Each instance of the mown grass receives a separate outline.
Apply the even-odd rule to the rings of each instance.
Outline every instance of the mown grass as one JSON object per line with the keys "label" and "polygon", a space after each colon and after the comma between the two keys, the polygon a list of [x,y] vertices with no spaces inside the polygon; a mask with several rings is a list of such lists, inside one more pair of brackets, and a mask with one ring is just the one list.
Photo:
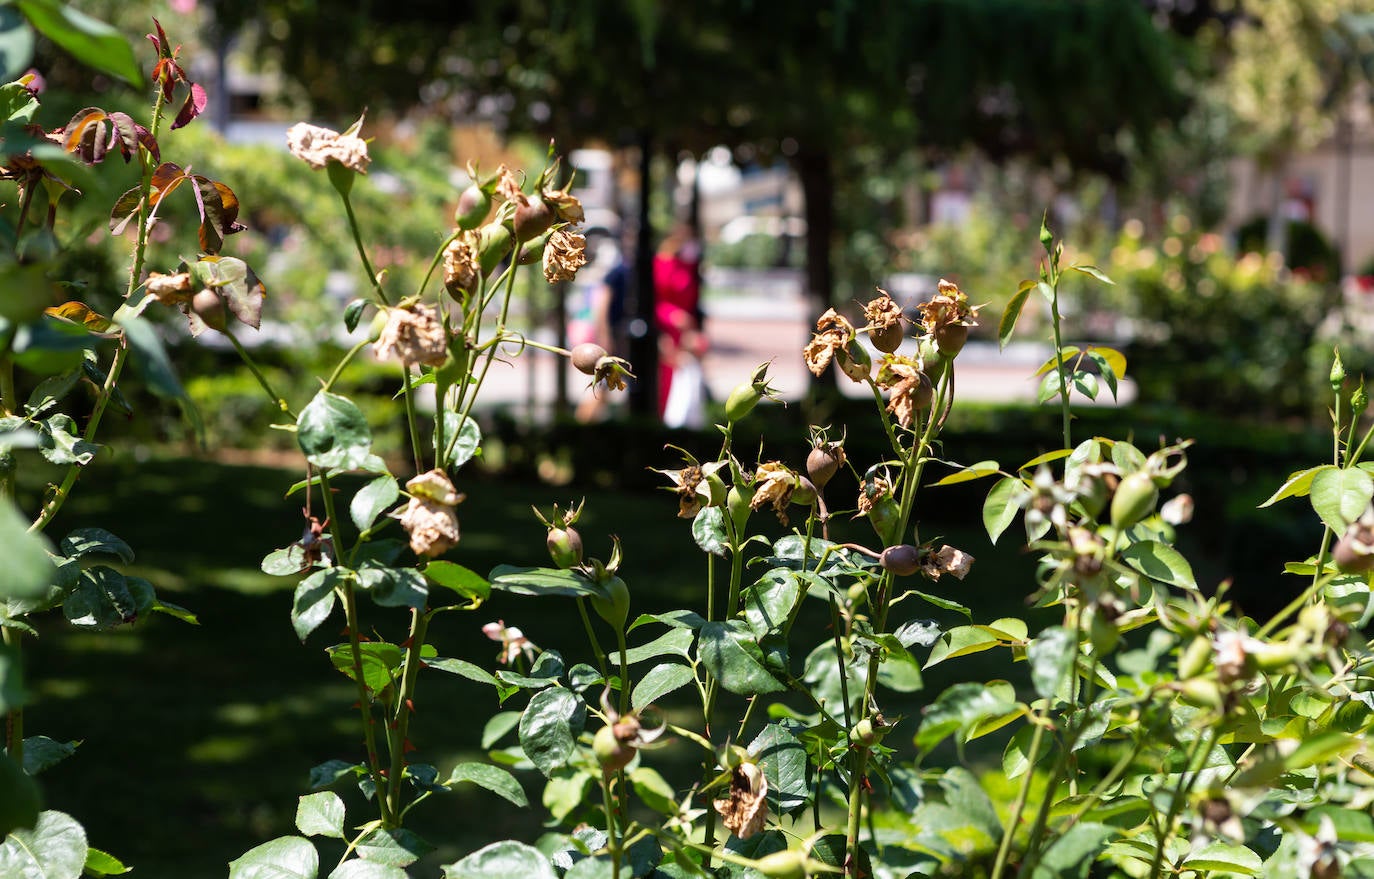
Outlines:
{"label": "mown grass", "polygon": [[[229,466],[196,459],[120,460],[93,466],[50,533],[57,538],[73,527],[103,526],[127,540],[138,553],[131,571],[152,580],[163,598],[194,610],[201,624],[193,627],[160,614],[122,631],[79,632],[52,614],[39,621],[40,639],[26,641],[27,677],[33,700],[26,713],[26,733],[84,742],[76,755],[41,776],[48,807],[69,811],[87,825],[92,844],[115,853],[152,879],[224,875],[226,862],[259,842],[293,831],[294,809],[311,767],[330,758],[359,759],[362,753],[352,685],[330,667],[322,649],[340,640],[341,620],[336,616],[301,646],[287,619],[294,582],[262,574],[257,565],[265,553],[300,538],[300,497],[282,498],[299,473],[266,467]],[[671,494],[592,490],[580,526],[591,554],[606,558],[612,532],[622,539],[635,612],[704,605],[705,563]],[[483,573],[498,563],[543,564],[543,531],[529,507],[579,499],[584,493],[519,482],[485,480],[464,484],[463,540],[450,558]],[[496,646],[480,633],[480,625],[496,618],[521,627],[538,645],[561,650],[571,660],[591,658],[570,602],[497,595],[479,611],[439,616],[430,633],[440,653],[494,667]],[[446,770],[460,760],[481,759],[482,724],[501,707],[490,688],[436,672],[422,680],[413,737],[421,758]],[[488,841],[511,836],[532,841],[541,831],[541,809],[518,810],[473,787],[429,802],[414,812],[417,830],[441,846],[427,863],[445,863]],[[980,557],[967,581],[939,590],[973,606],[979,621],[1022,612],[1031,583],[1031,560],[1010,547],[994,553],[974,523],[941,522],[935,512],[923,518],[923,534],[938,534]],[[990,653],[942,665],[928,676],[926,693],[892,703],[911,735],[921,703],[955,680],[1015,676],[1008,655]],[[827,635],[828,615],[817,602],[795,635],[794,664]],[[689,782],[695,753],[672,748],[655,754],[670,776]],[[380,638],[401,639],[404,613],[392,610],[367,616]],[[900,607],[903,617],[928,616],[956,625],[960,616],[912,601]],[[354,792],[348,795],[351,824],[370,818],[370,807]],[[41,466],[24,467],[29,489],[42,484]],[[541,780],[532,773],[522,780],[536,803]],[[867,524],[846,526],[862,541]],[[504,707],[520,709],[519,696]]]}

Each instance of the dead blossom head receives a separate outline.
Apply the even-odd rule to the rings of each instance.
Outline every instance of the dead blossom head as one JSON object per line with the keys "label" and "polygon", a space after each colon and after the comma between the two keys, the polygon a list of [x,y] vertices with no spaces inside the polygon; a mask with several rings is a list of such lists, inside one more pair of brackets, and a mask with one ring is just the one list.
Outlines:
{"label": "dead blossom head", "polygon": [[522,191],[521,182],[515,172],[502,163],[498,168],[495,175],[497,180],[495,188],[496,195],[506,201],[519,204],[527,200]]}
{"label": "dead blossom head", "polygon": [[769,504],[772,508],[783,526],[788,525],[787,507],[798,484],[796,476],[789,468],[777,461],[761,464],[754,476],[753,482],[755,491],[750,501],[751,510],[758,511]]}
{"label": "dead blossom head", "polygon": [[913,426],[916,413],[924,410],[932,404],[934,393],[933,384],[924,371],[924,366],[920,360],[896,355],[887,355],[880,366],[876,380],[879,387],[889,391],[889,402],[886,410],[895,415],[902,426],[909,429]]}
{"label": "dead blossom head", "polygon": [[151,272],[146,283],[147,292],[158,300],[162,304],[175,306],[189,302],[194,292],[192,279],[189,273],[181,272],[170,274],[165,274],[158,272]]}
{"label": "dead blossom head", "polygon": [[938,581],[942,575],[948,574],[962,581],[970,570],[975,559],[971,555],[948,545],[941,545],[939,549],[928,553],[922,560],[921,565],[922,575],[933,581]]}
{"label": "dead blossom head", "polygon": [[917,307],[921,314],[921,322],[926,332],[935,333],[942,328],[956,325],[973,326],[977,325],[977,312],[980,308],[970,305],[968,298],[955,283],[942,279],[938,283],[936,296]]}
{"label": "dead blossom head", "polygon": [[447,337],[437,312],[433,307],[422,303],[416,303],[406,307],[388,308],[388,321],[374,345],[374,352],[379,359],[386,359],[394,356],[407,366],[415,364],[442,365],[447,357]]}
{"label": "dead blossom head", "polygon": [[543,253],[543,270],[546,280],[550,283],[574,280],[578,270],[587,264],[586,239],[581,233],[564,229],[556,229],[550,236]]}
{"label": "dead blossom head", "polygon": [[815,334],[803,351],[805,363],[813,375],[820,377],[833,360],[852,381],[861,382],[869,377],[869,365],[858,363],[850,353],[849,347],[855,338],[856,332],[849,320],[830,307],[817,321]]}
{"label": "dead blossom head", "polygon": [[480,253],[476,236],[473,232],[463,232],[446,247],[443,256],[443,273],[445,288],[456,298],[461,298],[464,293],[470,293],[475,290],[481,276]]}
{"label": "dead blossom head", "polygon": [[351,133],[340,133],[333,130],[304,123],[296,123],[287,132],[288,147],[291,153],[317,169],[325,168],[331,160],[358,173],[366,173],[370,158],[366,141]]}
{"label": "dead blossom head", "polygon": [[768,784],[762,769],[755,764],[746,762],[736,767],[732,772],[728,797],[715,800],[713,804],[728,829],[739,839],[746,839],[762,830],[767,818],[767,799]]}
{"label": "dead blossom head", "polygon": [[458,542],[460,535],[456,507],[465,499],[465,495],[458,493],[445,473],[438,468],[410,479],[405,486],[411,496],[405,508],[392,513],[393,518],[398,518],[410,537],[410,547],[415,554],[422,557],[434,557],[444,553]]}

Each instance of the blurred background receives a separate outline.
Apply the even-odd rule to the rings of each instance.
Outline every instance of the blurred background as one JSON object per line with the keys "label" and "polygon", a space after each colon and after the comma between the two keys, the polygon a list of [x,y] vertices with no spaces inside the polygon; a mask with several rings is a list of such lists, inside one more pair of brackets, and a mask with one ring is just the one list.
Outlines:
{"label": "blurred background", "polygon": [[[1286,600],[1282,563],[1311,553],[1320,525],[1300,506],[1254,510],[1290,473],[1329,456],[1327,378],[1335,345],[1352,377],[1374,365],[1374,0],[693,0],[506,0],[479,4],[423,0],[82,0],[81,9],[137,39],[157,16],[211,102],[202,121],[166,137],[166,156],[233,186],[249,227],[225,248],[254,267],[269,292],[263,331],[242,334],[279,391],[304,401],[351,340],[340,314],[365,283],[333,189],[285,151],[285,129],[301,119],[341,130],[365,112],[374,163],[352,193],[374,260],[402,289],[415,287],[450,228],[459,192],[503,162],[538,174],[554,141],[586,210],[592,263],[569,286],[521,276],[516,327],[554,343],[574,338],[602,279],[622,262],[629,280],[616,334],[641,377],[627,399],[583,410],[585,378],[537,351],[494,373],[479,414],[487,438],[458,558],[480,572],[499,562],[540,564],[543,534],[527,507],[590,494],[587,533],[620,534],[630,552],[625,577],[646,609],[691,600],[701,575],[687,527],[674,528],[672,496],[654,493],[667,442],[713,456],[718,434],[662,421],[657,403],[651,257],[674,229],[687,228],[700,281],[705,397],[699,427],[758,363],[769,359],[787,407],[762,408],[748,429],[773,457],[801,459],[807,423],[862,423],[871,404],[805,372],[799,353],[827,306],[852,314],[881,287],[911,309],[947,277],[987,307],[960,364],[960,399],[944,437],[949,457],[1015,465],[1059,444],[1057,413],[1034,409],[1035,368],[1050,355],[1044,318],[1029,307],[1011,347],[997,351],[996,317],[1043,253],[1036,236],[1043,216],[1068,245],[1068,259],[1100,265],[1116,285],[1074,279],[1064,289],[1069,342],[1115,345],[1129,357],[1121,399],[1081,406],[1079,436],[1198,437],[1186,483],[1200,514],[1179,539],[1208,588],[1234,578],[1234,598],[1256,616]],[[283,496],[299,456],[232,351],[170,319],[161,328],[206,426],[203,438],[131,383],[136,417],[116,427],[119,457],[98,463],[57,527],[110,522],[141,552],[138,571],[202,617],[198,631],[161,620],[99,638],[52,625],[32,653],[33,730],[87,739],[81,754],[43,776],[51,804],[83,816],[94,841],[155,876],[211,875],[253,843],[286,832],[309,766],[351,750],[347,691],[311,642],[303,652],[287,624],[290,585],[258,572],[260,556],[298,538],[300,511]],[[104,235],[110,205],[135,174],[108,163],[86,179],[59,227],[67,273],[96,307],[121,296],[127,244]],[[90,103],[146,116],[147,100],[39,45],[43,125],[54,129]],[[440,682],[448,713],[422,719],[434,763],[480,754],[480,735],[453,705],[495,710],[492,694],[466,682]],[[440,652],[491,664],[479,624],[503,614],[543,646],[560,640],[559,609],[493,605]],[[1022,612],[1032,565],[1006,546],[964,586],[996,614]],[[394,369],[360,367],[342,389],[367,410],[379,447],[398,446],[405,423],[393,413]],[[978,487],[949,488],[921,526],[992,559],[978,523]],[[478,796],[435,810],[449,860],[468,843],[461,817],[483,810],[499,828],[472,827],[473,840],[539,832]],[[187,244],[172,214],[149,264],[174,266]],[[851,434],[851,458],[877,460],[882,438]],[[156,813],[167,822],[152,839],[139,816]],[[34,467],[24,478],[37,494],[46,475]]]}

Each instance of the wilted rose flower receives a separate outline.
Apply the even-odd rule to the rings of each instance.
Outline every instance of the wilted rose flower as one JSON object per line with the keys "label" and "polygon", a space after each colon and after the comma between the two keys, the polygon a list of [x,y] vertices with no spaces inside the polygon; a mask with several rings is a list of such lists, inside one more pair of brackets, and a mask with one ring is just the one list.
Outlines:
{"label": "wilted rose flower", "polygon": [[855,336],[855,329],[847,319],[831,308],[818,318],[813,338],[804,349],[803,356],[808,369],[819,378],[833,359],[850,379],[856,382],[863,382],[869,375],[868,365],[857,362],[849,353],[849,347]]}
{"label": "wilted rose flower", "polygon": [[374,353],[380,359],[386,359],[394,355],[407,366],[417,363],[437,366],[445,362],[447,355],[447,339],[436,309],[422,303],[416,303],[407,307],[388,308],[388,322],[374,345]]}
{"label": "wilted rose flower", "polygon": [[1252,665],[1251,657],[1255,652],[1254,648],[1262,645],[1255,639],[1235,631],[1224,631],[1215,636],[1213,643],[1214,652],[1213,660],[1220,682],[1225,684],[1249,679]]}
{"label": "wilted rose flower", "polygon": [[714,808],[721,816],[726,827],[738,838],[745,839],[763,830],[767,817],[767,800],[768,783],[763,771],[755,764],[746,762],[739,765],[732,772],[729,797],[713,801]]}
{"label": "wilted rose flower", "polygon": [[406,487],[411,496],[406,507],[391,514],[392,518],[397,518],[410,536],[410,547],[416,555],[426,557],[441,555],[458,542],[460,535],[456,507],[465,499],[465,495],[458,493],[445,473],[438,468],[408,480]]}
{"label": "wilted rose flower", "polygon": [[190,274],[186,272],[167,274],[154,271],[150,273],[146,285],[147,292],[154,296],[160,303],[168,305],[177,305],[189,302],[193,294],[193,286]]}
{"label": "wilted rose flower", "polygon": [[686,467],[679,470],[654,470],[670,478],[676,488],[680,505],[679,518],[694,518],[701,509],[712,504],[711,488],[707,478],[728,464],[724,461],[710,462],[703,465],[691,459]]}
{"label": "wilted rose flower", "polygon": [[524,653],[527,659],[532,659],[535,653],[535,647],[519,628],[505,625],[503,619],[483,625],[482,631],[488,638],[501,644],[501,650],[498,656],[498,663],[508,665]]}
{"label": "wilted rose flower", "polygon": [[924,410],[931,405],[934,395],[933,384],[923,371],[923,364],[918,360],[889,354],[883,361],[875,381],[880,387],[890,392],[887,411],[895,415],[902,426],[909,429],[913,426],[916,413]]}
{"label": "wilted rose flower", "polygon": [[297,122],[287,132],[288,147],[291,153],[317,169],[325,168],[329,161],[334,161],[358,173],[365,173],[370,160],[366,141],[350,133],[341,134],[330,129]]}
{"label": "wilted rose flower", "polygon": [[574,280],[577,271],[587,263],[586,252],[586,239],[581,233],[564,229],[556,229],[550,236],[543,252],[543,270],[546,280],[550,283]]}
{"label": "wilted rose flower", "polygon": [[963,580],[969,571],[975,559],[967,553],[947,545],[942,545],[939,549],[925,556],[922,560],[922,574],[932,581],[938,580],[942,575],[947,574],[954,576],[957,580]]}
{"label": "wilted rose flower", "polygon": [[1194,511],[1194,502],[1191,496],[1187,494],[1181,494],[1172,498],[1160,507],[1160,516],[1165,522],[1172,525],[1182,525],[1192,520]]}
{"label": "wilted rose flower", "polygon": [[600,357],[595,363],[591,380],[588,387],[595,388],[598,383],[604,383],[607,389],[611,391],[624,390],[627,386],[625,379],[635,377],[631,369],[631,364],[625,359],[609,355]]}
{"label": "wilted rose flower", "polygon": [[857,504],[858,515],[863,515],[872,511],[876,503],[884,497],[891,497],[892,491],[890,481],[883,477],[877,476],[868,479],[861,484]]}
{"label": "wilted rose flower", "polygon": [[495,190],[496,195],[504,200],[518,204],[527,200],[523,194],[521,183],[516,174],[503,163],[498,168],[495,175],[497,179]]}
{"label": "wilted rose flower", "polygon": [[786,509],[797,486],[797,476],[784,465],[778,462],[771,462],[760,465],[753,479],[755,490],[750,502],[751,509],[757,511],[770,504],[782,525],[788,525]]}
{"label": "wilted rose flower", "polygon": [[585,219],[584,211],[580,200],[570,193],[571,183],[560,190],[547,189],[542,192],[543,200],[552,206],[559,220],[568,223],[582,223]]}
{"label": "wilted rose flower", "polygon": [[902,342],[904,334],[902,323],[904,319],[901,307],[894,301],[886,291],[879,290],[880,295],[864,305],[864,314],[867,321],[871,340],[878,350],[888,353],[895,352]]}
{"label": "wilted rose flower", "polygon": [[480,253],[475,233],[465,232],[452,241],[446,248],[443,255],[443,274],[445,286],[449,293],[456,297],[465,292],[471,292],[476,289],[481,274]]}

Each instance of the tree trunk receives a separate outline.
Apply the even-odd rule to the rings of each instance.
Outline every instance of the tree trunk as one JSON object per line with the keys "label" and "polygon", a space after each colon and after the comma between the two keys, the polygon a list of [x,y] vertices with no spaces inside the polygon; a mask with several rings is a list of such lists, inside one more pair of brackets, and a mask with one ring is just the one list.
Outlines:
{"label": "tree trunk", "polygon": [[629,288],[628,329],[629,355],[636,377],[630,389],[630,411],[637,416],[658,417],[658,342],[654,319],[655,299],[653,276],[653,237],[649,209],[652,190],[652,137],[648,129],[642,129],[639,138],[639,191],[634,268]]}

